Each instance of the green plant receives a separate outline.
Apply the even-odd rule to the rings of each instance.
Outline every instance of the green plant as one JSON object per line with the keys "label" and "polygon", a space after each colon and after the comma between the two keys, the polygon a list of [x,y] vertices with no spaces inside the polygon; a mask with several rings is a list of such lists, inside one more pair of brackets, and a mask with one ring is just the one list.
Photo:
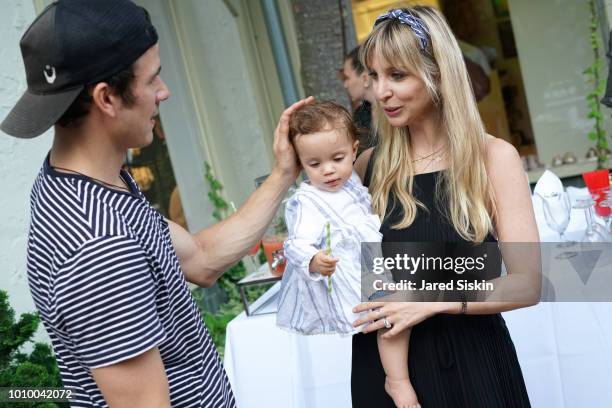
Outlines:
{"label": "green plant", "polygon": [[[8,295],[5,291],[0,290],[0,387],[62,387],[61,380],[58,367],[50,346],[39,342],[34,343],[32,351],[28,354],[21,351],[24,345],[30,342],[40,323],[40,319],[36,313],[23,313],[16,322],[15,312],[9,304]],[[58,403],[36,404],[23,402],[25,403],[13,403],[6,405],[14,408],[35,406],[40,407],[67,407],[68,403]]]}
{"label": "green plant", "polygon": [[594,120],[593,128],[588,134],[589,139],[595,142],[595,147],[598,154],[597,168],[600,169],[606,167],[608,143],[603,125],[604,119],[601,109],[600,101],[603,95],[605,89],[606,83],[601,74],[601,69],[604,63],[601,53],[601,43],[599,29],[599,17],[595,0],[589,0],[590,16],[590,23],[589,27],[590,33],[590,43],[594,58],[593,62],[589,67],[584,70],[588,83],[592,85],[593,89],[586,97],[589,109],[588,118]]}
{"label": "green plant", "polygon": [[221,192],[223,188],[220,182],[214,177],[210,164],[207,162],[205,162],[205,178],[209,185],[208,197],[214,207],[212,215],[217,221],[221,221],[223,219],[227,216],[228,204],[222,196]]}

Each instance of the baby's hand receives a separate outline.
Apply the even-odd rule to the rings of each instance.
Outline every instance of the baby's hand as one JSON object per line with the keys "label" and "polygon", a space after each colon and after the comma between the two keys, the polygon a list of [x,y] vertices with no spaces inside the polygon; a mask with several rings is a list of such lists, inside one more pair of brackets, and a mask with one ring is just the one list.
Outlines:
{"label": "baby's hand", "polygon": [[327,254],[323,249],[313,256],[310,262],[309,267],[309,271],[312,273],[320,273],[321,275],[328,276],[332,275],[335,271],[335,267],[339,259]]}

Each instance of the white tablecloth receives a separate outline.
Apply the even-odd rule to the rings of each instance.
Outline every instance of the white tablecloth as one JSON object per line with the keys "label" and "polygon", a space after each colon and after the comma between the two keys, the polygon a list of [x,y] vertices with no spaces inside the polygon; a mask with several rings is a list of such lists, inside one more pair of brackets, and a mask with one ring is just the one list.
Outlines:
{"label": "white tablecloth", "polygon": [[[283,407],[312,408],[351,408],[350,388],[351,338],[333,335],[325,336],[301,336],[278,329],[275,325],[275,314],[246,317],[243,312],[228,324],[225,353],[225,365],[239,408]],[[612,303],[541,303],[533,307],[503,313],[515,345],[532,406],[536,408],[563,407],[612,407]],[[567,235],[578,239],[584,227],[584,216],[580,211],[574,210]],[[274,311],[279,283],[262,296],[257,303],[263,305],[262,310]],[[556,235],[537,217],[542,241],[553,241]],[[538,203],[534,202],[537,215],[539,211]]]}
{"label": "white tablecloth", "polygon": [[[224,362],[239,408],[284,407],[301,407],[306,408],[327,407],[342,408],[351,406],[350,387],[351,345],[351,337],[342,337],[335,335],[303,336],[278,329],[275,324],[276,314],[259,315],[247,317],[243,312],[228,324]],[[260,300],[272,298],[267,310],[276,310],[276,295],[280,287],[280,281],[264,294]]]}

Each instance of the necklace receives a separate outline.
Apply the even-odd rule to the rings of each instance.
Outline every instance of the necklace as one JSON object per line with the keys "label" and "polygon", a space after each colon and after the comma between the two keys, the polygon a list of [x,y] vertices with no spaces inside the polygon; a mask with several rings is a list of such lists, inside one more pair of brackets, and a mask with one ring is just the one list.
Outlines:
{"label": "necklace", "polygon": [[99,183],[108,187],[112,187],[118,189],[124,190],[130,192],[132,191],[126,186],[123,186],[110,183],[104,181],[87,175],[83,173],[70,169],[51,165],[49,166],[57,170],[61,170],[71,172],[88,178]]}
{"label": "necklace", "polygon": [[442,146],[435,151],[425,156],[420,157],[416,159],[412,160],[412,163],[418,162],[420,161],[431,157],[434,156],[430,161],[434,161],[438,162],[442,159],[442,155],[437,155],[437,154],[442,152],[445,150],[445,146]]}

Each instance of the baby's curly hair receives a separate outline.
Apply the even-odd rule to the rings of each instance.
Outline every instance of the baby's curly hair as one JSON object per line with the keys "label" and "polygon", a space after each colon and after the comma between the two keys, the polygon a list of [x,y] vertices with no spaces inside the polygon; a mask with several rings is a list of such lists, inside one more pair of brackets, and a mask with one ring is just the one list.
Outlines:
{"label": "baby's curly hair", "polygon": [[305,135],[327,130],[336,129],[346,129],[347,136],[351,142],[357,140],[357,131],[353,123],[351,115],[344,107],[333,101],[320,101],[301,107],[292,114],[289,123],[289,139],[294,144],[295,138],[299,135]]}

